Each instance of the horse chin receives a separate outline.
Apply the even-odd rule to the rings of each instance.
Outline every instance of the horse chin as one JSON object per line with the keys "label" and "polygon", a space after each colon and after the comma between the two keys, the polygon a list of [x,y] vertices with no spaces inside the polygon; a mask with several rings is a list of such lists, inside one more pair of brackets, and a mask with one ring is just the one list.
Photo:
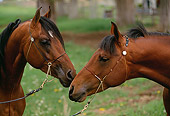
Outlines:
{"label": "horse chin", "polygon": [[54,77],[59,79],[60,83],[64,86],[62,87],[69,87],[72,81],[69,80],[66,76],[64,72],[61,68],[56,69],[55,67],[53,70],[52,76],[54,76]]}
{"label": "horse chin", "polygon": [[77,102],[82,102],[86,100],[87,96],[88,95],[85,95],[81,97]]}
{"label": "horse chin", "polygon": [[52,75],[53,77],[59,79],[59,80],[63,87],[69,88],[68,87],[70,86],[71,82],[70,80],[64,81],[66,80],[61,79],[65,77],[60,77],[57,75]]}
{"label": "horse chin", "polygon": [[87,95],[88,94],[84,93],[78,96],[74,96],[74,97],[69,95],[70,100],[77,102],[82,102],[86,100],[87,96]]}
{"label": "horse chin", "polygon": [[64,86],[62,87],[67,87],[68,89],[69,85],[70,87],[71,81],[64,82],[60,77],[59,79],[60,83]]}

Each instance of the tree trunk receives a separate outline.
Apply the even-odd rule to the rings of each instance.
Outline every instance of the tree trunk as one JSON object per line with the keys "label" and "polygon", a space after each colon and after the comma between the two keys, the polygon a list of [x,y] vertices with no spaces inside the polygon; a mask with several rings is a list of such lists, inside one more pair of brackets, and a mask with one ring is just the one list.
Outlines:
{"label": "tree trunk", "polygon": [[166,31],[170,32],[170,11],[169,13],[170,9],[170,1],[168,0],[160,0],[160,10],[159,8],[160,12],[159,10],[160,18],[160,28],[161,30],[166,32]]}
{"label": "tree trunk", "polygon": [[72,19],[79,17],[78,16],[78,4],[77,0],[70,0],[69,10],[70,8],[69,13],[69,18]]}
{"label": "tree trunk", "polygon": [[65,7],[66,7],[66,5],[65,0],[57,0],[57,15],[60,16],[66,16],[67,15]]}
{"label": "tree trunk", "polygon": [[90,18],[96,18],[97,16],[97,0],[90,0]]}
{"label": "tree trunk", "polygon": [[50,5],[51,11],[51,18],[50,18],[55,24],[56,22],[56,13],[55,0],[37,0],[37,8],[42,7],[41,11],[41,15],[44,15],[48,10]]}
{"label": "tree trunk", "polygon": [[116,22],[117,22],[119,26],[129,25],[130,24],[134,24],[135,20],[135,9],[134,0],[116,0],[117,12]]}

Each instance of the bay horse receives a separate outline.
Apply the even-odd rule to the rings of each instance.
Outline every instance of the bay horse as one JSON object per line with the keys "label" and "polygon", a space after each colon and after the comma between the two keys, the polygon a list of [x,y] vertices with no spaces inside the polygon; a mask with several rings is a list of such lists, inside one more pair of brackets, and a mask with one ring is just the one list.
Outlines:
{"label": "bay horse", "polygon": [[123,36],[119,31],[115,23],[112,22],[111,31],[111,35],[105,37],[101,43],[99,47],[92,56],[88,63],[85,66],[77,75],[72,82],[70,86],[69,94],[69,98],[74,101],[79,102],[83,102],[86,98],[86,97],[96,93],[105,90],[110,87],[119,86],[127,80],[134,79],[134,78],[143,77],[149,79],[158,83],[164,87],[163,98],[165,108],[168,116],[170,116],[170,34],[157,32],[147,32],[144,26],[140,25],[136,28],[131,29],[128,33],[127,36]]}
{"label": "bay horse", "polygon": [[[56,25],[49,19],[51,11],[50,7],[48,12],[44,16],[40,16],[40,7],[36,12],[32,20],[29,20],[22,23],[19,19],[14,23],[10,23],[7,27],[2,33],[0,37],[0,102],[12,100],[23,97],[24,93],[20,81],[21,83],[22,76],[27,62],[35,68],[39,69],[46,73],[50,63],[51,69],[51,75],[60,80],[61,84],[65,87],[69,87],[72,81],[76,74],[74,67],[65,51],[63,39]],[[26,105],[25,98],[21,100],[4,104],[0,104],[0,116],[22,116]]]}

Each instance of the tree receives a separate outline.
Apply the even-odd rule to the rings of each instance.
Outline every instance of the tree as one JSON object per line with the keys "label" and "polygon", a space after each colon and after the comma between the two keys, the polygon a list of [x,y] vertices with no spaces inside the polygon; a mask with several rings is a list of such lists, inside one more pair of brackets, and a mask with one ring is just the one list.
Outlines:
{"label": "tree", "polygon": [[66,8],[65,10],[66,5],[65,0],[57,0],[57,15],[60,16],[66,16],[67,15]]}
{"label": "tree", "polygon": [[97,0],[90,0],[90,18],[96,18],[97,16]]}
{"label": "tree", "polygon": [[134,0],[116,0],[117,12],[116,23],[117,21],[118,25],[122,26],[132,24],[135,22],[135,9]]}
{"label": "tree", "polygon": [[169,13],[170,9],[170,1],[168,0],[160,0],[160,7],[159,11],[160,19],[160,28],[162,31],[166,31],[170,32],[170,11]]}
{"label": "tree", "polygon": [[57,1],[53,0],[37,0],[37,8],[42,7],[41,12],[42,16],[43,15],[48,11],[50,5],[51,11],[51,19],[55,24],[56,20],[56,11],[55,2]]}
{"label": "tree", "polygon": [[77,18],[78,14],[78,1],[76,0],[70,0],[69,11],[69,18],[72,19]]}

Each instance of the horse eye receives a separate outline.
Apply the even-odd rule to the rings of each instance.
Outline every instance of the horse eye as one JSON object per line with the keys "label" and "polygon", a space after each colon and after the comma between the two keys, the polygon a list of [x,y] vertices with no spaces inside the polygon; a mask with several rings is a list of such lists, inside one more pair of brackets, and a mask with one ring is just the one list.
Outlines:
{"label": "horse eye", "polygon": [[50,45],[50,41],[46,39],[44,39],[40,41],[41,45]]}
{"label": "horse eye", "polygon": [[109,58],[105,57],[99,57],[99,61],[101,61],[105,62],[109,60]]}

